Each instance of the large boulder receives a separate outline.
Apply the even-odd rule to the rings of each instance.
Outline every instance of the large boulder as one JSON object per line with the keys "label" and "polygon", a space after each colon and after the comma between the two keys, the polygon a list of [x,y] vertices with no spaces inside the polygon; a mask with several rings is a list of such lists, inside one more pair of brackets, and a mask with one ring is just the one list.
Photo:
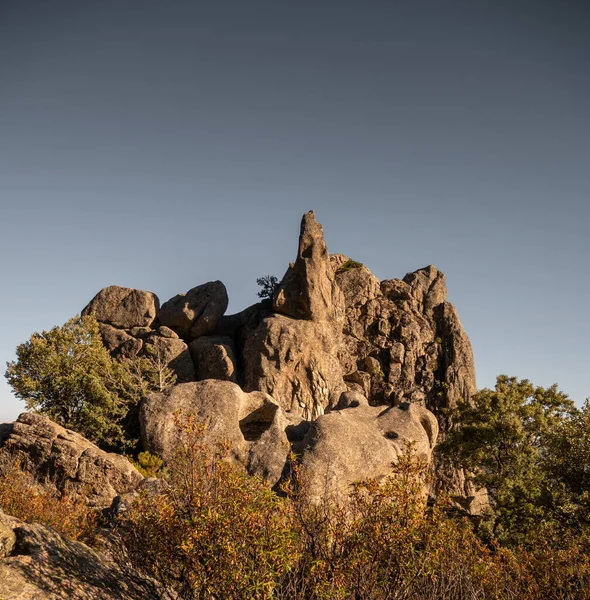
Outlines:
{"label": "large boulder", "polygon": [[338,320],[342,318],[344,313],[344,302],[341,290],[335,282],[334,275],[325,241],[321,224],[316,219],[312,210],[303,216],[300,231],[298,253],[295,263],[291,264],[276,291],[273,306],[275,311],[294,318],[316,321],[331,320]]}
{"label": "large boulder", "polygon": [[323,415],[312,423],[301,444],[301,473],[307,484],[310,497],[317,499],[346,493],[351,483],[370,478],[380,479],[392,474],[392,466],[402,454],[409,451],[408,444],[412,444],[417,456],[429,463],[438,433],[437,420],[431,412],[416,404],[405,403],[397,407],[372,407],[360,394],[354,394],[352,401],[341,403],[346,407]]}
{"label": "large boulder", "polygon": [[263,477],[273,485],[279,481],[284,468],[289,448],[285,430],[290,423],[278,404],[269,396],[261,392],[246,393],[237,385],[231,382],[209,379],[201,381],[177,385],[165,392],[151,394],[142,404],[140,410],[140,424],[142,441],[144,448],[169,460],[173,455],[180,435],[179,428],[183,416],[192,415],[206,424],[203,440],[207,445],[213,447],[219,442],[228,443],[230,450],[230,458],[243,467],[251,474]]}
{"label": "large boulder", "polygon": [[237,382],[237,364],[234,343],[231,337],[225,336],[203,336],[190,343],[190,350],[195,367],[197,380],[212,379],[216,379]]}
{"label": "large boulder", "polygon": [[151,325],[155,319],[159,305],[159,301],[156,295],[150,292],[117,286],[110,286],[99,291],[86,307],[82,310],[82,315],[94,315],[97,321],[111,325],[118,328],[127,329],[135,327],[146,327]]}
{"label": "large boulder", "polygon": [[2,451],[14,456],[20,462],[22,467],[41,483],[49,479],[56,485],[58,489],[85,496],[91,506],[102,508],[110,506],[113,498],[120,494],[132,491],[144,478],[124,456],[103,451],[79,434],[58,425],[46,417],[35,413],[22,413],[13,425],[10,433],[2,446]]}
{"label": "large boulder", "polygon": [[184,294],[180,294],[165,302],[158,313],[158,318],[161,324],[173,330],[185,340],[191,340],[210,333],[214,330],[219,320],[227,309],[228,303],[227,291],[222,281],[213,281],[194,287]]}
{"label": "large boulder", "polygon": [[162,597],[153,584],[127,569],[122,569],[108,556],[90,548],[81,542],[68,540],[49,527],[39,524],[28,524],[0,512],[0,545],[3,538],[3,531],[11,540],[8,553],[3,554],[0,547],[0,598],[7,600],[69,600],[73,599],[112,600],[156,600]]}
{"label": "large boulder", "polygon": [[273,315],[263,319],[255,330],[251,332],[246,340],[243,352],[244,386],[247,391],[260,390],[271,395],[287,413],[300,416],[307,420],[312,420],[337,403],[341,393],[347,389],[342,377],[342,368],[337,356],[341,345],[341,336],[330,321],[316,322],[289,318],[282,315]]}

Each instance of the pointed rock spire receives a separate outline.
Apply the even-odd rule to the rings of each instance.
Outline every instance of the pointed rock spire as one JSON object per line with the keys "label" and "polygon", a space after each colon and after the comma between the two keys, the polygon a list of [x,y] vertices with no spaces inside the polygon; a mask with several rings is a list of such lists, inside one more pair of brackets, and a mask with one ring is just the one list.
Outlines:
{"label": "pointed rock spire", "polygon": [[344,301],[342,293],[335,281],[328,251],[325,243],[322,226],[316,219],[313,211],[309,211],[302,217],[298,253],[295,263],[291,264],[279,286],[275,295],[273,308],[277,312],[296,318],[314,321],[321,321],[341,319],[344,313]]}

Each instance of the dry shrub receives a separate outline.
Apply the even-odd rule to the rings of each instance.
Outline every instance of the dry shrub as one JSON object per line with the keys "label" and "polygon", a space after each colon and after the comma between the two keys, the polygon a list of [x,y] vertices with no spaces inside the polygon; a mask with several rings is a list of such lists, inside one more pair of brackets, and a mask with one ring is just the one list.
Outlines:
{"label": "dry shrub", "polygon": [[188,416],[183,422],[175,456],[166,469],[167,490],[157,495],[144,494],[134,503],[118,526],[127,561],[183,598],[270,598],[275,593],[296,549],[288,502],[278,497],[260,479],[249,477],[227,459],[227,451],[224,447],[210,448],[202,441],[205,425]]}
{"label": "dry shrub", "polygon": [[42,485],[36,482],[30,474],[22,470],[17,460],[5,455],[0,457],[0,509],[7,514],[29,523],[39,523],[49,526],[61,534],[73,540],[82,539],[87,539],[92,536],[96,526],[97,520],[95,512],[89,507],[83,497],[62,493],[49,483]]}
{"label": "dry shrub", "polygon": [[189,416],[184,423],[176,455],[163,472],[166,484],[164,493],[141,496],[121,521],[118,528],[121,560],[160,582],[162,588],[172,591],[177,598],[238,600],[257,599],[303,600],[536,600],[590,599],[590,563],[588,538],[563,537],[558,549],[550,544],[551,536],[539,530],[539,539],[525,550],[485,546],[476,536],[468,519],[451,517],[443,501],[427,507],[424,489],[426,466],[409,451],[394,468],[394,476],[379,482],[372,480],[356,484],[347,498],[326,497],[321,503],[308,497],[306,484],[296,465],[292,465],[292,480],[285,486],[286,498],[278,498],[260,479],[252,478],[227,460],[227,453],[221,447],[214,450],[203,445],[203,425]]}

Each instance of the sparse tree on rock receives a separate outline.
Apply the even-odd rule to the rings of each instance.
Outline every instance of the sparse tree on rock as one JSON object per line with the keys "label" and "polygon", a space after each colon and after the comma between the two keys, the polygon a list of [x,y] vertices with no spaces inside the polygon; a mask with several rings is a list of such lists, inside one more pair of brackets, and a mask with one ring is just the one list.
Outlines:
{"label": "sparse tree on rock", "polygon": [[257,292],[258,297],[264,300],[272,300],[275,292],[278,285],[278,279],[273,275],[266,275],[256,280],[257,284],[262,288]]}

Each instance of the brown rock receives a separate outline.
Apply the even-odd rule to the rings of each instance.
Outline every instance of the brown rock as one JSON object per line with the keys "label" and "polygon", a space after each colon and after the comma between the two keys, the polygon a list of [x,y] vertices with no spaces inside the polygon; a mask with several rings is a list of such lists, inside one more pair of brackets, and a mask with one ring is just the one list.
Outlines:
{"label": "brown rock", "polygon": [[0,598],[8,600],[69,600],[73,599],[112,600],[156,600],[162,597],[147,580],[116,565],[112,559],[80,542],[70,541],[51,529],[40,524],[28,524],[0,512],[0,531],[9,530],[16,541],[17,554],[4,558],[0,555]]}
{"label": "brown rock", "polygon": [[158,334],[153,333],[146,338],[143,349],[143,355],[149,357],[154,360],[156,365],[163,365],[169,368],[176,375],[178,384],[195,380],[195,371],[192,359],[187,344],[176,337],[161,337],[158,329]]}
{"label": "brown rock", "polygon": [[115,327],[125,329],[149,326],[154,321],[159,305],[159,301],[156,295],[150,292],[116,286],[110,286],[101,290],[82,311],[82,315],[93,314],[99,322],[106,323]]}
{"label": "brown rock", "polygon": [[192,415],[207,423],[204,440],[210,447],[221,441],[228,443],[231,449],[231,458],[252,474],[264,477],[273,485],[280,479],[287,457],[288,445],[285,429],[289,423],[277,403],[266,394],[259,392],[245,393],[233,382],[208,379],[202,381],[177,385],[165,392],[152,394],[142,404],[140,410],[140,423],[143,448],[160,455],[167,461],[172,456],[178,440],[177,415]]}
{"label": "brown rock", "polygon": [[354,266],[350,268],[345,267],[352,261],[342,254],[337,254],[330,257],[332,268],[335,274],[335,279],[343,293],[346,307],[361,306],[367,303],[368,301],[381,295],[380,284],[379,280],[364,265]]}
{"label": "brown rock", "polygon": [[203,284],[191,289],[185,294],[179,294],[163,304],[158,314],[158,318],[161,324],[171,329],[184,339],[194,339],[200,336],[209,334],[214,330],[218,321],[225,312],[228,305],[227,291],[223,283],[219,281],[214,281]]}
{"label": "brown rock", "polygon": [[24,469],[29,472],[41,483],[48,477],[52,480],[59,489],[84,495],[91,506],[102,507],[110,506],[113,496],[133,490],[143,478],[126,458],[117,454],[104,452],[80,435],[56,424],[47,418],[35,413],[22,413],[14,424],[11,433],[2,448],[2,452],[6,452],[20,460]]}
{"label": "brown rock", "polygon": [[337,354],[341,344],[340,335],[329,321],[317,322],[291,319],[281,315],[274,315],[263,319],[246,340],[243,354],[245,390],[261,390],[271,395],[287,413],[301,416],[307,420],[312,420],[337,403],[341,393],[347,389],[342,377],[342,369]]}
{"label": "brown rock", "polygon": [[344,302],[342,293],[335,281],[329,255],[324,239],[322,227],[316,220],[312,210],[304,215],[301,224],[298,253],[295,263],[290,266],[279,286],[275,295],[273,307],[278,312],[291,317],[315,321],[342,319],[344,311]]}
{"label": "brown rock", "polygon": [[347,493],[350,484],[363,479],[384,477],[392,473],[392,466],[407,449],[407,442],[413,442],[418,456],[430,462],[439,427],[433,413],[418,405],[405,403],[398,407],[372,407],[357,397],[344,400],[350,407],[324,414],[312,423],[302,443],[301,471],[309,486],[310,496],[315,499]]}
{"label": "brown rock", "polygon": [[3,514],[0,510],[0,559],[4,558],[10,555],[14,548],[16,541],[16,537],[12,529],[8,525],[3,522]]}
{"label": "brown rock", "polygon": [[418,402],[435,411],[444,427],[443,408],[451,405],[460,397],[469,397],[475,390],[475,376],[471,347],[452,306],[446,302],[445,276],[432,265],[407,275],[401,280],[397,279],[382,281],[378,293],[375,286],[376,280],[360,267],[337,272],[345,257],[337,256],[332,258],[337,280],[345,291],[346,316],[343,328],[346,351],[339,354],[347,382],[362,386],[372,404],[398,404],[405,401]]}
{"label": "brown rock", "polygon": [[190,350],[196,370],[196,376],[197,380],[214,379],[237,382],[237,367],[235,351],[233,340],[229,337],[225,336],[203,336],[190,343]]}
{"label": "brown rock", "polygon": [[107,350],[115,357],[119,356],[130,359],[135,357],[140,353],[143,346],[142,340],[132,336],[124,330],[116,328],[105,323],[99,323],[99,329],[103,343]]}

